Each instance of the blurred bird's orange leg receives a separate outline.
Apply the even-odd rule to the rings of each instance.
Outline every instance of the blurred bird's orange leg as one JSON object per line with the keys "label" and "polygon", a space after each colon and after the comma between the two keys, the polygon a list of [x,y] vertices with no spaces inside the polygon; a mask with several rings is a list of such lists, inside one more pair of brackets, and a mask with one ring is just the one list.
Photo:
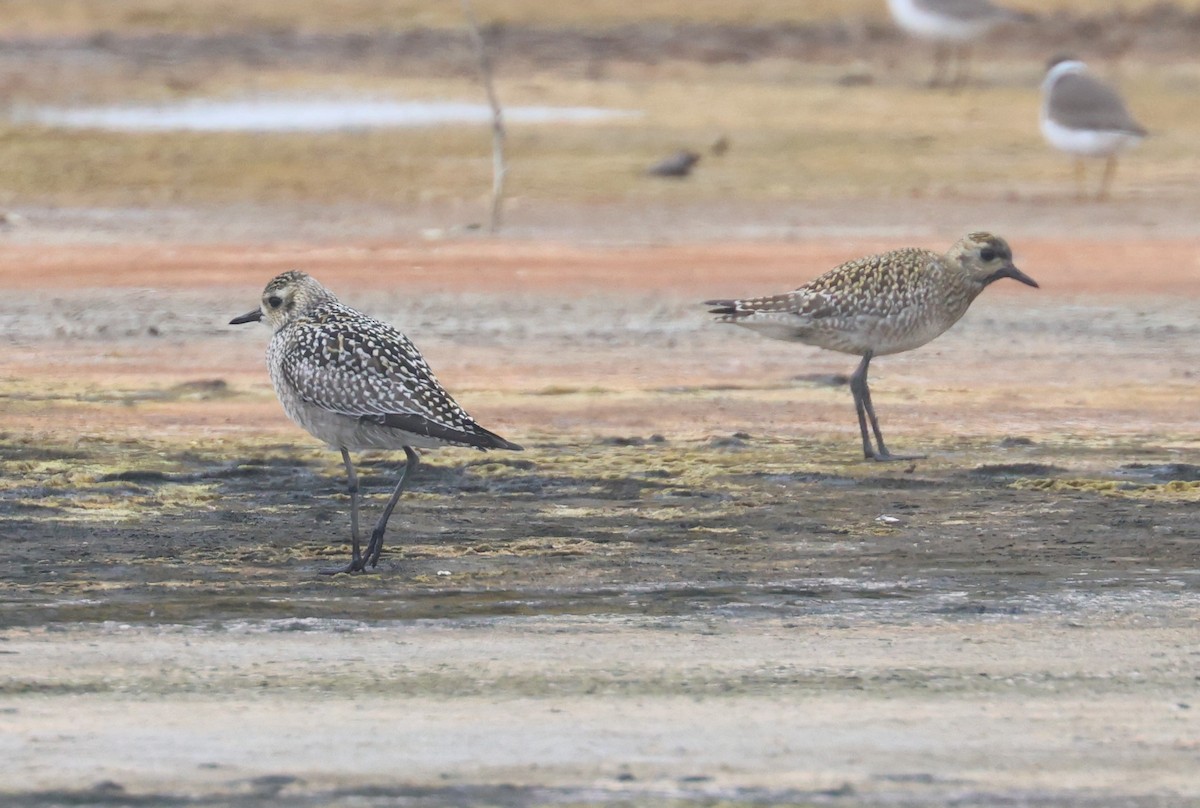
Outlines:
{"label": "blurred bird's orange leg", "polygon": [[972,51],[970,45],[960,45],[955,50],[956,71],[953,81],[950,86],[951,92],[956,92],[965,86],[969,76]]}
{"label": "blurred bird's orange leg", "polygon": [[1117,158],[1115,154],[1109,156],[1106,161],[1105,168],[1103,173],[1100,187],[1096,197],[1097,201],[1102,201],[1107,199],[1110,186],[1116,170],[1117,162]]}
{"label": "blurred bird's orange leg", "polygon": [[936,43],[934,51],[934,71],[928,82],[929,88],[935,88],[941,86],[944,73],[948,63],[951,53],[950,47],[942,43]]}
{"label": "blurred bird's orange leg", "polygon": [[1085,166],[1083,158],[1077,158],[1074,162],[1074,177],[1076,189],[1076,200],[1081,201],[1086,200],[1086,195],[1084,186],[1085,176]]}

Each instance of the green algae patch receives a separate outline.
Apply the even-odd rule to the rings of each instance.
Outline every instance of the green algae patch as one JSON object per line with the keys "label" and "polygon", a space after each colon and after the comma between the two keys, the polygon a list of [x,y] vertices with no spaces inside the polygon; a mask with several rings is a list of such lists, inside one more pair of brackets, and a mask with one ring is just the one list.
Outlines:
{"label": "green algae patch", "polygon": [[1159,484],[1138,484],[1128,486],[1123,492],[1127,497],[1140,498],[1156,500],[1200,502],[1200,481],[1186,481],[1178,480]]}
{"label": "green algae patch", "polygon": [[1019,490],[1030,490],[1054,492],[1068,491],[1077,492],[1121,493],[1120,483],[1112,480],[1037,478],[1024,478],[1011,483],[1012,487]]}
{"label": "green algae patch", "polygon": [[1118,480],[1088,479],[1024,478],[1011,483],[1014,489],[1047,492],[1070,492],[1091,493],[1140,499],[1151,499],[1185,501],[1200,501],[1200,481],[1190,481],[1178,480],[1162,483],[1134,483]]}

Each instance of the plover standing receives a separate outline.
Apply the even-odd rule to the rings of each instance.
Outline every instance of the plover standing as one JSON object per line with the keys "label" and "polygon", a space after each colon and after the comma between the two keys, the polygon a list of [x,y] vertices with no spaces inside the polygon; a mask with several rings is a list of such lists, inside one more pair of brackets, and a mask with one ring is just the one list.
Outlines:
{"label": "plover standing", "polygon": [[[328,290],[304,272],[286,271],[270,281],[263,291],[260,307],[231,320],[231,324],[262,321],[274,331],[266,354],[272,383],[287,415],[315,437],[341,452],[347,474],[351,505],[352,560],[347,566],[325,572],[359,572],[379,562],[386,527],[407,481],[419,463],[415,449],[454,445],[478,448],[520,450],[519,446],[481,427],[445,391],[414,344],[397,329],[344,305]],[[349,451],[360,449],[402,449],[407,457],[405,466],[364,551],[360,555],[358,481]]]}
{"label": "plover standing", "polygon": [[989,0],[888,0],[889,10],[897,25],[911,35],[935,43],[934,72],[929,82],[930,87],[940,86],[952,55],[957,58],[957,71],[949,86],[957,89],[966,83],[969,66],[971,44],[987,35],[997,26],[1006,23],[1033,20],[1032,15],[998,6]]}
{"label": "plover standing", "polygon": [[1040,114],[1040,128],[1045,139],[1055,148],[1075,157],[1075,177],[1078,196],[1083,197],[1084,157],[1106,158],[1105,167],[1096,199],[1105,199],[1117,166],[1117,154],[1138,144],[1147,134],[1147,130],[1134,119],[1116,90],[1090,73],[1084,62],[1067,57],[1056,57],[1051,63],[1042,84],[1042,102]]}
{"label": "plover standing", "polygon": [[[982,231],[963,237],[944,254],[917,248],[900,249],[847,262],[791,292],[773,296],[739,300],[707,300],[719,322],[737,324],[776,339],[799,342],[863,357],[850,379],[866,459],[879,460],[912,459],[893,455],[886,448],[871,400],[867,376],[872,357],[907,351],[924,345],[946,331],[965,314],[971,303],[991,282],[1007,277],[1036,288],[1038,284],[1013,264],[1011,248],[1003,239]],[[868,422],[876,443],[872,445]]]}

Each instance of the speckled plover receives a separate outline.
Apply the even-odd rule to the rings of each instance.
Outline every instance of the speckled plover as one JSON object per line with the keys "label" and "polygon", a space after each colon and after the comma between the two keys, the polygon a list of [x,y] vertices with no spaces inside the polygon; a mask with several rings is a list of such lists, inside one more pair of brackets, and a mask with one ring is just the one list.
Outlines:
{"label": "speckled plover", "polygon": [[[849,381],[856,408],[865,458],[877,460],[910,459],[891,454],[886,448],[873,407],[866,374],[872,357],[912,350],[936,338],[960,319],[983,289],[996,280],[1008,277],[1037,288],[1038,284],[1013,264],[1011,248],[1002,238],[980,231],[963,237],[945,254],[917,248],[900,249],[844,263],[792,292],[753,299],[707,301],[719,322],[737,324],[776,339],[800,342],[863,357]],[[868,429],[868,420],[876,441],[873,447]]]}
{"label": "speckled plover", "polygon": [[[288,416],[315,437],[341,452],[347,474],[351,505],[352,560],[346,566],[325,572],[360,572],[379,563],[386,526],[407,481],[419,463],[415,449],[452,445],[488,449],[522,449],[477,424],[440,385],[422,355],[406,336],[393,327],[342,304],[331,292],[305,273],[290,270],[275,277],[265,286],[259,307],[230,321],[234,324],[263,321],[273,332],[267,353],[269,372],[276,392]],[[360,554],[358,480],[348,451],[358,449],[399,449],[405,451],[407,462],[364,552]]]}

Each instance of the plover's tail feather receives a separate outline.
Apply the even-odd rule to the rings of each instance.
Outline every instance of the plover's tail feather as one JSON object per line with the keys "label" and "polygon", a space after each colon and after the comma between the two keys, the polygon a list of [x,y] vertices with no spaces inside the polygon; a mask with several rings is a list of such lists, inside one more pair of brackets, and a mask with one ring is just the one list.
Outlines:
{"label": "plover's tail feather", "polygon": [[704,305],[714,307],[709,310],[710,314],[731,316],[736,314],[738,301],[734,300],[709,300],[704,302]]}
{"label": "plover's tail feather", "polygon": [[795,304],[795,296],[793,292],[784,294],[755,298],[732,300],[713,300],[705,301],[705,305],[711,306],[708,313],[717,315],[717,322],[734,322],[758,314],[788,312],[793,311]]}
{"label": "plover's tail feather", "polygon": [[461,423],[451,426],[414,413],[391,413],[377,416],[362,416],[363,419],[373,421],[387,427],[396,429],[412,434],[444,441],[448,443],[474,447],[482,450],[495,449],[503,449],[521,451],[523,447],[509,441],[473,422]]}

